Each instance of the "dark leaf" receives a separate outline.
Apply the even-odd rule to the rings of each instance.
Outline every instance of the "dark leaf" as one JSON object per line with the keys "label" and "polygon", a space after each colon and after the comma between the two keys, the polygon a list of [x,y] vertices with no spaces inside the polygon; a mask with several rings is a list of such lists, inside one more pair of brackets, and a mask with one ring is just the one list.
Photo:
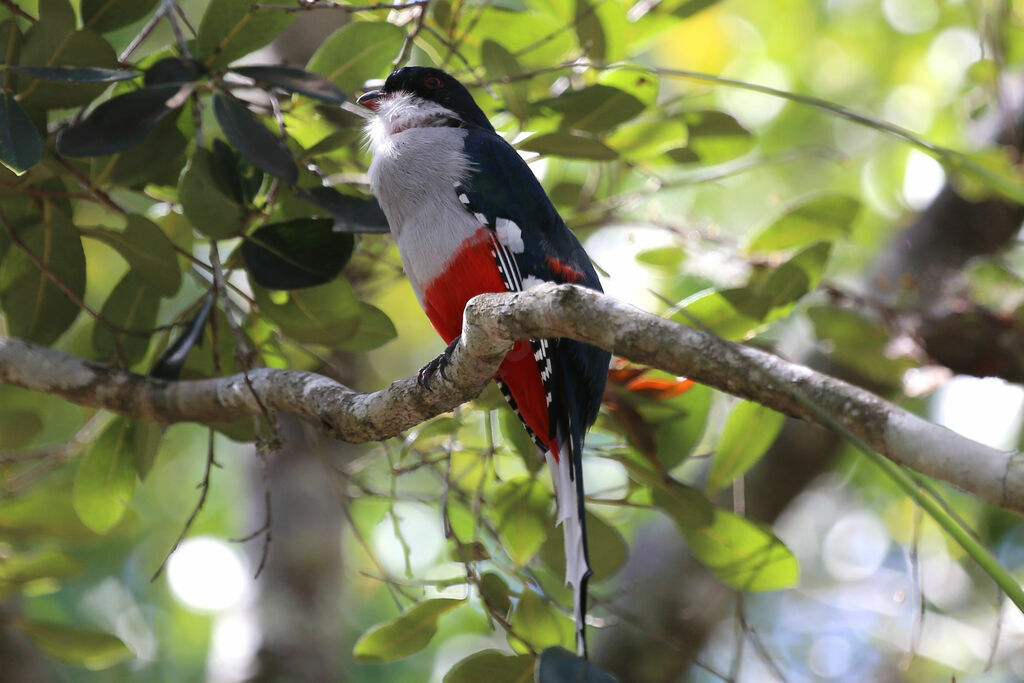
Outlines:
{"label": "dark leaf", "polygon": [[144,72],[144,82],[146,86],[150,86],[162,84],[180,84],[193,82],[205,75],[206,71],[201,63],[193,59],[178,57],[170,57],[159,60]]}
{"label": "dark leaf", "polygon": [[[114,288],[101,309],[102,318],[126,330],[138,332],[149,332],[155,326],[160,297],[159,293],[147,286],[134,269],[128,272]],[[114,333],[98,322],[93,329],[92,339],[95,350],[103,358],[115,358],[119,348],[122,355],[121,359],[129,365],[135,364],[145,356],[151,338],[133,335],[119,334],[119,344]]]}
{"label": "dark leaf", "polygon": [[160,0],[82,0],[81,5],[82,20],[84,27],[103,33],[115,30],[133,23],[148,15]]}
{"label": "dark leaf", "polygon": [[224,182],[225,189],[235,202],[242,205],[251,204],[253,198],[259,190],[264,178],[263,172],[253,166],[243,159],[227,144],[217,138],[213,143],[213,160],[217,173]]}
{"label": "dark leaf", "polygon": [[244,156],[260,169],[289,183],[294,183],[298,176],[297,168],[291,154],[280,138],[273,134],[234,97],[217,92],[213,98],[215,115],[226,137]]}
{"label": "dark leaf", "polygon": [[111,158],[106,156],[93,158],[93,178],[102,173],[107,173],[107,178],[111,183],[120,184],[132,189],[142,189],[149,183],[167,186],[177,185],[181,169],[185,162],[184,154],[188,141],[177,125],[178,113],[174,113],[160,121],[142,142],[118,153],[112,167],[107,171]]}
{"label": "dark leaf", "polygon": [[301,218],[295,220],[263,226],[247,237],[240,248],[248,271],[257,283],[269,289],[293,290],[327,283],[336,277],[351,257],[354,247],[354,237],[350,234],[334,232],[331,219]]}
{"label": "dark leaf", "polygon": [[[57,29],[51,24],[38,22],[27,32],[19,59],[20,64],[29,67],[44,67],[64,66],[109,69],[118,68],[117,58],[111,46],[101,36],[87,29],[70,32]],[[103,82],[87,82],[59,83],[21,77],[17,80],[21,88],[19,99],[26,108],[55,108],[79,106],[89,103],[103,92],[108,86]]]}
{"label": "dark leaf", "polygon": [[115,97],[94,109],[84,120],[61,131],[57,139],[57,148],[60,153],[69,156],[96,156],[110,154],[129,148],[142,141],[163,118],[184,104],[183,88],[176,85],[161,85],[141,89]]}
{"label": "dark leaf", "polygon": [[573,134],[566,131],[540,134],[531,137],[519,144],[519,148],[525,151],[531,151],[543,154],[571,158],[598,160],[614,160],[619,156],[616,152],[596,139]]}
{"label": "dark leaf", "polygon": [[282,89],[289,92],[303,94],[329,103],[340,104],[347,100],[345,93],[330,81],[324,77],[296,67],[267,65],[233,67],[234,72],[252,79],[258,82]]}
{"label": "dark leaf", "polygon": [[66,83],[101,83],[122,81],[137,78],[140,74],[134,71],[89,67],[67,66],[18,66],[10,65],[7,69],[33,78]]}
{"label": "dark leaf", "polygon": [[0,162],[14,173],[20,175],[40,161],[42,153],[42,141],[28,114],[11,94],[4,92],[0,98]]}
{"label": "dark leaf", "polygon": [[246,211],[244,207],[232,198],[228,181],[223,178],[211,152],[203,148],[197,148],[179,183],[178,194],[185,216],[197,230],[214,239],[223,239],[237,234],[242,228]]}
{"label": "dark leaf", "polygon": [[541,653],[537,666],[536,679],[537,683],[616,683],[617,679],[610,674],[601,670],[595,665],[561,647],[548,647]]}
{"label": "dark leaf", "polygon": [[318,187],[306,189],[296,189],[296,196],[312,203],[328,212],[334,219],[334,230],[338,232],[363,233],[368,234],[389,232],[390,228],[386,217],[375,198],[371,197],[358,197],[344,194],[330,187]]}
{"label": "dark leaf", "polygon": [[612,86],[597,84],[579,90],[566,93],[556,98],[539,102],[536,107],[551,109],[562,114],[561,128],[571,129],[597,133],[614,127],[634,117],[645,109],[645,104],[633,94]]}
{"label": "dark leaf", "polygon": [[705,9],[721,2],[721,0],[687,0],[672,11],[674,15],[681,18],[685,18],[693,15]]}
{"label": "dark leaf", "polygon": [[480,577],[478,588],[482,598],[490,609],[495,611],[502,616],[506,617],[512,605],[509,586],[500,575],[494,572],[484,572]]}
{"label": "dark leaf", "polygon": [[340,351],[363,352],[378,348],[396,337],[397,333],[393,322],[383,311],[365,302],[360,302],[360,322],[357,331],[346,339],[333,345],[334,349]]}
{"label": "dark leaf", "polygon": [[167,347],[150,372],[149,376],[159,379],[169,380],[173,381],[178,379],[190,351],[197,343],[201,343],[203,332],[214,306],[215,296],[211,293],[206,299],[198,312],[187,325],[177,338]]}

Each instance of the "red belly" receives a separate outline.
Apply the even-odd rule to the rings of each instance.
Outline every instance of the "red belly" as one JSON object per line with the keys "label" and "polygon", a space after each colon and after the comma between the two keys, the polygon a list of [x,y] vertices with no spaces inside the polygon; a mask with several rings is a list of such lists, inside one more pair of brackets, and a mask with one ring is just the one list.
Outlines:
{"label": "red belly", "polygon": [[[480,228],[471,239],[465,241],[447,265],[443,273],[423,287],[423,303],[426,314],[439,335],[448,343],[461,334],[463,314],[467,301],[478,294],[507,291],[492,252],[491,232],[486,228]],[[551,437],[547,402],[540,372],[529,340],[517,341],[500,366],[497,375],[506,385],[516,402],[519,412],[527,426],[546,443],[557,459],[558,451],[556,440]]]}

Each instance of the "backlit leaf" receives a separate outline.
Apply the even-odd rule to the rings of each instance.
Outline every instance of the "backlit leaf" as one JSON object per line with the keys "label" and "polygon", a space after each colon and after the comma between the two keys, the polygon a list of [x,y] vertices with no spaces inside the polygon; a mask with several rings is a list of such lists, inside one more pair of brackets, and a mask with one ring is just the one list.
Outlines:
{"label": "backlit leaf", "polygon": [[[489,39],[484,41],[481,50],[481,58],[489,80],[499,80],[516,76],[523,72],[515,56],[499,43]],[[529,82],[525,80],[513,80],[507,83],[499,83],[495,85],[511,114],[521,121],[526,119],[527,114],[529,91]]]}
{"label": "backlit leaf", "polygon": [[133,495],[136,483],[136,472],[133,453],[134,447],[134,436],[130,421],[120,416],[112,421],[90,447],[78,465],[72,495],[72,502],[81,521],[93,531],[102,534],[109,532],[122,518]]}
{"label": "backlit leaf", "polygon": [[481,595],[489,609],[495,611],[504,617],[511,608],[511,593],[507,584],[501,576],[494,572],[485,572],[480,576],[479,589]]}
{"label": "backlit leaf", "polygon": [[291,290],[315,286],[328,282],[338,275],[350,259],[354,249],[354,239],[351,234],[334,232],[332,219],[302,218],[285,222],[265,225],[246,237],[241,247],[241,252],[250,275],[258,284],[269,289]]}
{"label": "backlit leaf", "polygon": [[484,650],[475,653],[457,663],[444,677],[443,683],[477,683],[485,681],[489,683],[534,683],[534,657],[528,654],[510,655],[494,650]]}
{"label": "backlit leaf", "polygon": [[276,135],[270,132],[248,109],[232,96],[217,92],[213,98],[214,112],[223,132],[230,142],[250,161],[260,169],[289,183],[295,182],[298,172],[293,158],[282,140]]}
{"label": "backlit leaf", "polygon": [[543,460],[539,453],[538,447],[531,437],[520,419],[511,409],[503,405],[499,413],[500,426],[502,434],[520,456],[524,464],[530,472],[538,472],[543,464]]}
{"label": "backlit leaf", "polygon": [[351,23],[337,30],[323,42],[307,64],[308,70],[326,77],[346,93],[354,93],[361,89],[367,80],[386,77],[391,68],[391,61],[398,53],[405,38],[404,30],[388,22],[360,22]]}
{"label": "backlit leaf", "polygon": [[[586,515],[588,546],[591,550],[590,557],[590,564],[594,574],[590,582],[599,582],[612,576],[624,565],[628,556],[628,548],[621,532],[600,517],[588,511]],[[560,524],[550,532],[542,547],[541,556],[546,564],[558,575],[565,574],[565,557],[563,528]]]}
{"label": "backlit leaf", "polygon": [[[574,639],[574,626],[572,621],[531,588],[525,587],[516,605],[509,620],[516,635],[526,640],[536,651],[552,646],[570,646]],[[510,636],[510,643],[514,649],[520,649],[521,645]]]}
{"label": "backlit leaf", "polygon": [[21,175],[40,161],[42,154],[42,140],[31,119],[15,98],[10,93],[3,93],[0,97],[0,162],[17,175]]}
{"label": "backlit leaf", "polygon": [[826,195],[806,202],[790,211],[774,222],[752,240],[749,251],[762,251],[786,249],[803,246],[811,242],[836,239],[849,235],[853,223],[859,212],[861,204],[858,200],[851,197],[839,195]]}
{"label": "backlit leaf", "polygon": [[753,147],[755,141],[751,133],[744,128],[731,116],[719,111],[708,110],[688,112],[682,117],[689,130],[689,148],[701,163],[707,165],[720,163],[743,155]]}
{"label": "backlit leaf", "polygon": [[436,598],[421,602],[394,619],[373,627],[360,637],[353,648],[353,653],[356,661],[361,663],[382,662],[392,661],[406,657],[425,648],[436,633],[440,616],[460,606],[464,601],[460,599]]}
{"label": "backlit leaf", "polygon": [[751,468],[766,452],[781,429],[784,421],[783,415],[754,402],[741,401],[731,410],[712,461],[708,482],[708,490],[715,491],[728,484]]}
{"label": "backlit leaf", "polygon": [[31,620],[19,617],[11,621],[12,625],[24,633],[34,645],[47,654],[63,661],[95,670],[106,669],[116,664],[134,657],[134,653],[119,639],[111,634],[81,629],[61,624]]}
{"label": "backlit leaf", "polygon": [[290,24],[296,17],[295,13],[276,11],[257,10],[251,0],[210,0],[198,28],[198,35],[195,42],[195,55],[209,68],[221,67],[267,44]]}

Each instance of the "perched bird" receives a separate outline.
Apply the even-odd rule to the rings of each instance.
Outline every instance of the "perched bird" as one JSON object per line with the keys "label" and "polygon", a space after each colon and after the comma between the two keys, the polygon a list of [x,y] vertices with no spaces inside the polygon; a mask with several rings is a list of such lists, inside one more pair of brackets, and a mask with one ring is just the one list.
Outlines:
{"label": "perched bird", "polygon": [[[443,373],[460,336],[465,303],[477,294],[525,290],[545,282],[572,283],[601,291],[598,277],[584,249],[566,225],[528,166],[511,146],[499,136],[465,87],[445,71],[423,67],[405,67],[390,74],[382,89],[364,93],[357,101],[374,112],[367,129],[372,158],[370,182],[397,242],[408,278],[424,311],[449,348],[420,371],[419,381],[428,388],[436,373]],[[500,365],[495,380],[547,460],[555,484],[558,523],[563,526],[566,557],[566,582],[574,587],[577,650],[585,654],[586,586],[591,573],[586,542],[582,464],[583,435],[597,417],[607,377],[610,353],[570,339],[518,340]]]}

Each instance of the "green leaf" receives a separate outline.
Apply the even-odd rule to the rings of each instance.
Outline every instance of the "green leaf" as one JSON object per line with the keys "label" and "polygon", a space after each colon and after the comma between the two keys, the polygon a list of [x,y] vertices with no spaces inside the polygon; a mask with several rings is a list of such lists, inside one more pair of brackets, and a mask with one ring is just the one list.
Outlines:
{"label": "green leaf", "polygon": [[[176,114],[161,120],[142,141],[128,149],[117,153],[116,158],[104,157],[93,158],[93,178],[105,173],[107,181],[130,188],[143,190],[148,183],[172,187],[176,185],[185,162],[184,154],[188,141],[178,127]],[[114,166],[108,167],[112,160]]]}
{"label": "green leaf", "polygon": [[129,265],[141,282],[162,296],[169,297],[177,293],[181,284],[181,273],[173,243],[157,225],[143,216],[132,214],[127,217],[127,226],[123,232],[104,229],[95,229],[88,231],[85,235],[99,240],[116,249]]}
{"label": "green leaf", "polygon": [[751,133],[744,128],[731,116],[720,111],[709,110],[688,112],[682,117],[689,130],[689,149],[696,154],[698,160],[705,165],[717,164],[740,156],[752,149],[755,141]]}
{"label": "green leaf", "polygon": [[296,195],[326,211],[334,218],[334,231],[341,232],[376,234],[389,233],[390,229],[387,219],[375,197],[359,197],[341,193],[332,187],[316,187],[307,189],[296,189]]}
{"label": "green leaf", "polygon": [[831,349],[827,355],[836,362],[854,370],[865,378],[882,386],[898,388],[904,372],[918,364],[911,356],[892,356],[886,353],[890,340],[890,333],[879,323],[868,319],[849,309],[823,305],[809,307],[806,312],[814,327],[815,335],[819,340],[831,342]]}
{"label": "green leaf", "polygon": [[130,425],[133,439],[133,462],[135,470],[140,479],[144,479],[150,471],[156,459],[163,434],[162,428],[158,424],[136,421]]}
{"label": "green leaf", "polygon": [[81,563],[69,555],[55,550],[44,549],[29,552],[8,554],[0,564],[0,595],[9,587],[17,587],[41,579],[61,579],[78,574],[82,568]]}
{"label": "green leaf", "polygon": [[517,566],[525,566],[539,550],[553,525],[553,521],[550,512],[552,503],[550,495],[539,479],[523,477],[508,480],[501,485],[494,494],[491,513],[494,519],[502,545]]}
{"label": "green leaf", "polygon": [[501,576],[494,572],[485,572],[480,576],[479,591],[487,606],[503,616],[507,615],[512,606],[511,597],[511,592],[507,584]]}
{"label": "green leaf", "polygon": [[618,154],[600,141],[596,139],[573,134],[566,131],[553,132],[534,135],[520,143],[518,147],[522,150],[536,152],[542,154],[576,159],[611,160],[618,158]]}
{"label": "green leaf", "polygon": [[118,638],[110,634],[80,629],[66,625],[16,618],[10,622],[25,634],[34,645],[47,654],[63,661],[93,670],[105,669],[134,657],[134,653]]}
{"label": "green leaf", "polygon": [[13,408],[0,412],[0,450],[14,450],[22,447],[29,443],[43,428],[43,424],[39,416],[35,411]]}
{"label": "green leaf", "polygon": [[84,27],[102,33],[109,32],[136,22],[149,14],[160,0],[82,0],[81,5],[82,20]]}
{"label": "green leaf", "polygon": [[247,66],[233,67],[233,72],[252,79],[258,83],[282,89],[290,93],[297,93],[309,96],[327,103],[341,104],[347,101],[346,94],[331,82],[323,77],[300,68],[281,65],[251,65]]}
{"label": "green leaf", "polygon": [[640,263],[670,270],[674,270],[678,268],[685,258],[685,252],[679,246],[666,246],[643,250],[638,253],[635,258]]}
{"label": "green leaf", "polygon": [[276,303],[267,290],[254,283],[253,293],[261,312],[278,325],[284,333],[299,341],[332,345],[340,342],[355,334],[360,322],[360,306],[350,285],[342,276],[331,282],[315,287],[287,292],[285,303]]}
{"label": "green leaf", "polygon": [[397,332],[393,323],[386,313],[372,305],[365,302],[360,302],[360,321],[356,332],[343,341],[332,345],[336,351],[365,352],[378,348],[397,337]]}
{"label": "green leaf", "polygon": [[[500,44],[487,38],[483,43],[481,50],[481,57],[488,79],[495,81],[516,76],[522,73],[522,69],[515,56]],[[510,113],[521,121],[525,121],[528,111],[529,85],[528,80],[514,80],[508,83],[496,83],[495,86]]]}
{"label": "green leaf", "polygon": [[301,218],[285,222],[265,225],[246,237],[241,246],[241,251],[247,270],[255,282],[268,289],[291,290],[315,286],[329,282],[340,273],[351,257],[354,249],[354,238],[351,234],[334,232],[332,219]]}
{"label": "green leaf", "polygon": [[[149,333],[155,327],[160,297],[156,291],[146,286],[141,278],[131,269],[114,288],[102,307],[100,314],[103,319],[128,331]],[[97,321],[93,329],[92,341],[94,349],[101,358],[116,358],[119,347],[122,354],[121,359],[128,365],[134,365],[145,356],[149,346],[150,338],[126,334],[119,335],[120,347],[115,339],[113,332]]]}
{"label": "green leaf", "polygon": [[195,43],[195,55],[208,68],[221,67],[267,44],[289,25],[296,17],[295,13],[266,10],[257,10],[251,0],[211,0],[202,18]]}
{"label": "green leaf", "polygon": [[356,21],[340,28],[325,40],[314,54],[307,65],[308,70],[326,77],[344,92],[353,93],[362,88],[368,79],[385,77],[391,68],[391,61],[398,53],[405,38],[405,32],[400,28],[387,22],[376,22]]}
{"label": "green leaf", "polygon": [[710,289],[696,293],[684,301],[680,312],[673,315],[670,319],[683,324],[693,326],[695,321],[723,338],[732,340],[743,339],[764,325],[760,316],[762,312],[759,305],[758,310],[745,310],[744,299],[752,300],[755,298],[746,287],[737,289],[717,291]]}
{"label": "green leaf", "polygon": [[204,329],[215,304],[216,298],[211,292],[206,298],[199,311],[189,322],[177,338],[169,344],[151,370],[149,376],[160,379],[169,380],[175,380],[179,378],[189,353],[196,344],[201,342]]}
{"label": "green leaf", "polygon": [[537,102],[537,108],[546,108],[562,114],[561,128],[596,133],[610,129],[633,118],[645,109],[645,104],[632,94],[611,86],[598,84],[565,93],[556,98]]}
{"label": "green leaf", "polygon": [[39,162],[42,155],[42,141],[28,114],[11,94],[5,92],[0,97],[0,162],[14,173],[19,176]]}
{"label": "green leaf", "polygon": [[121,520],[134,493],[136,482],[136,472],[134,460],[134,436],[131,423],[125,418],[116,418],[105,429],[89,449],[77,468],[72,494],[72,502],[81,521],[95,533],[106,534]]}
{"label": "green leaf", "polygon": [[704,526],[712,523],[715,517],[715,510],[708,499],[698,490],[673,480],[656,479],[652,481],[642,482],[652,485],[652,498],[654,505],[660,508],[681,526]]}
{"label": "green leaf", "polygon": [[784,424],[784,416],[757,403],[742,400],[731,411],[712,461],[708,481],[708,490],[716,491],[747,471],[765,454]]}
{"label": "green leaf", "polygon": [[[588,511],[586,515],[586,522],[588,546],[592,550],[590,560],[591,568],[593,572],[592,582],[602,581],[612,576],[624,565],[628,555],[628,547],[622,534],[614,527],[600,517]],[[565,575],[564,533],[561,525],[550,532],[542,547],[541,557],[556,575]]]}
{"label": "green leaf", "polygon": [[616,683],[617,679],[586,660],[561,647],[549,647],[542,652],[537,663],[536,683]]}
{"label": "green leaf", "polygon": [[[660,401],[656,404],[658,408],[667,408],[678,412],[672,417],[659,419],[654,427],[657,459],[665,469],[670,470],[679,465],[683,460],[691,455],[704,433],[712,400],[712,391],[704,385],[695,385],[680,396],[673,397],[667,401]],[[641,412],[646,416],[651,410],[642,408]]]}
{"label": "green leaf", "polygon": [[127,149],[143,141],[163,118],[183,105],[186,99],[183,95],[187,92],[177,85],[161,85],[139,89],[113,98],[96,107],[85,119],[62,130],[56,139],[59,153],[69,156],[97,156],[111,154]]}
{"label": "green leaf", "polygon": [[509,408],[503,405],[499,412],[499,422],[502,435],[512,446],[521,458],[524,464],[532,474],[542,469],[543,460],[538,451],[538,447],[529,434],[519,417]]}
{"label": "green leaf", "polygon": [[757,296],[763,300],[767,312],[795,302],[817,286],[828,262],[832,246],[830,242],[816,242],[797,253],[787,261],[772,271],[762,284],[755,289]]}
{"label": "green leaf", "polygon": [[[0,273],[0,304],[4,313],[8,334],[43,345],[50,345],[72,324],[81,309],[20,249],[12,247],[4,259]],[[42,221],[21,231],[19,237],[31,253],[74,294],[81,300],[85,290],[85,258],[79,234],[72,224],[70,218],[48,201],[44,201]]]}
{"label": "green leaf", "polygon": [[656,103],[659,90],[659,81],[657,77],[649,72],[638,68],[628,66],[621,68],[612,68],[601,71],[598,76],[598,83],[628,93],[640,101],[648,108]]}
{"label": "green leaf", "polygon": [[244,106],[232,96],[217,92],[213,97],[214,112],[223,132],[235,148],[258,168],[289,183],[294,183],[299,175],[291,154],[282,140],[271,132]]}
{"label": "green leaf", "polygon": [[686,18],[696,14],[705,9],[718,4],[722,0],[686,0],[672,11],[675,16],[682,18]]}
{"label": "green leaf", "polygon": [[427,646],[437,631],[439,617],[461,605],[465,601],[461,599],[436,598],[421,602],[394,619],[371,628],[359,638],[353,649],[355,660],[360,663],[384,662],[397,660],[413,654]]}
{"label": "green leaf", "polygon": [[489,683],[534,683],[534,657],[528,654],[516,655],[508,655],[496,650],[484,650],[473,654],[457,663],[444,677],[443,683],[479,683],[485,681]]}
{"label": "green leaf", "polygon": [[223,239],[237,234],[243,227],[245,212],[242,206],[231,199],[223,176],[215,166],[212,154],[204,148],[198,147],[195,152],[181,179],[178,190],[179,197],[185,216],[196,229],[213,239]]}
{"label": "green leaf", "polygon": [[[509,619],[515,634],[528,642],[534,650],[541,650],[549,646],[570,645],[574,639],[574,626],[572,621],[531,588],[525,587]],[[514,640],[510,642],[515,650],[522,647]]]}
{"label": "green leaf", "polygon": [[673,515],[694,556],[705,565],[724,583],[738,590],[749,592],[776,590],[792,587],[799,582],[799,565],[794,555],[767,527],[720,509],[715,509],[714,520],[710,525],[697,525]]}
{"label": "green leaf", "polygon": [[792,209],[774,222],[754,238],[749,247],[749,251],[772,251],[804,246],[809,243],[821,240],[833,240],[850,235],[852,225],[860,210],[861,203],[855,198],[839,195],[827,195],[806,202]]}
{"label": "green leaf", "polygon": [[[102,69],[117,69],[117,57],[110,45],[96,33],[86,29],[73,32],[61,30],[46,22],[38,22],[27,32],[19,59],[19,65],[26,67],[43,67],[64,66],[87,67]],[[106,89],[107,83],[97,82],[54,83],[41,80],[30,80],[22,78],[18,81],[23,87],[19,100],[28,108],[61,108],[79,106],[89,103]]]}
{"label": "green leaf", "polygon": [[678,148],[686,143],[688,135],[686,127],[681,121],[671,119],[667,120],[642,121],[623,125],[604,141],[626,159],[651,159]]}
{"label": "green leaf", "polygon": [[65,83],[105,83],[122,81],[136,78],[141,74],[138,72],[120,69],[107,69],[92,67],[60,66],[43,67],[10,65],[5,68],[11,71],[26,75],[32,78]]}

